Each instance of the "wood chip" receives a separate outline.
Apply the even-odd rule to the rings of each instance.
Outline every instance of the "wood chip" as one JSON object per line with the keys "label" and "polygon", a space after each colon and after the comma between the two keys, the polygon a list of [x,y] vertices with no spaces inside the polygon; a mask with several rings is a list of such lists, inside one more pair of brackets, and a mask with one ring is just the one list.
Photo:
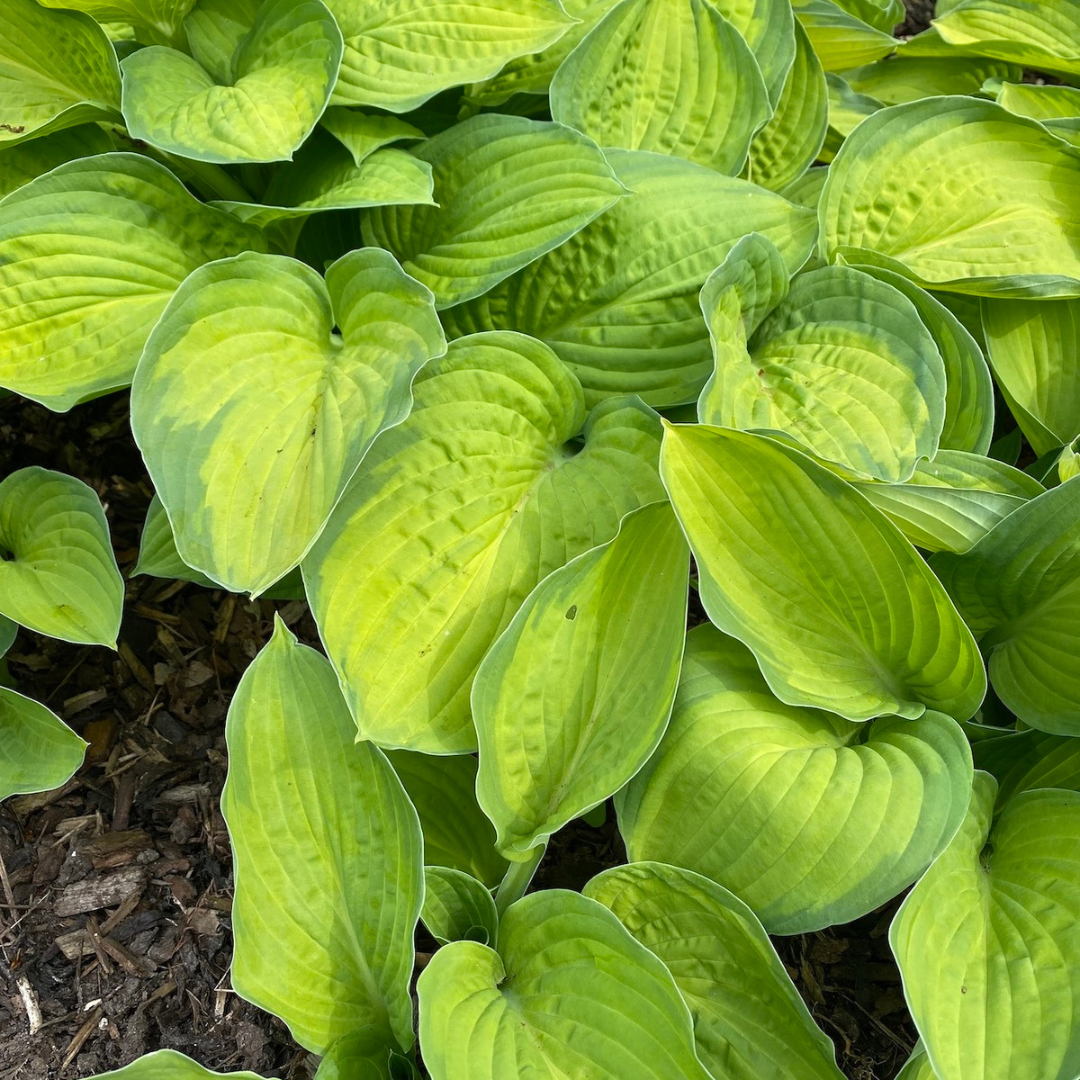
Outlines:
{"label": "wood chip", "polygon": [[200,798],[208,798],[210,794],[210,785],[203,783],[188,783],[179,785],[162,793],[156,798],[158,803],[168,805],[180,805],[198,802]]}
{"label": "wood chip", "polygon": [[71,1040],[68,1046],[60,1069],[61,1073],[67,1068],[78,1054],[85,1043],[95,1031],[99,1022],[104,1015],[104,1008],[99,1004],[93,1010]]}
{"label": "wood chip", "polygon": [[144,889],[149,877],[147,870],[140,865],[131,865],[107,874],[93,875],[82,881],[72,883],[63,889],[55,904],[55,913],[61,917],[90,912],[123,903],[134,891]]}
{"label": "wood chip", "polygon": [[100,687],[95,689],[86,691],[65,699],[63,706],[63,710],[66,716],[72,716],[104,700],[109,695],[105,689]]}
{"label": "wood chip", "polygon": [[119,656],[135,678],[148,692],[153,693],[155,689],[153,680],[147,668],[135,655],[129,644],[125,641],[121,641],[118,650]]}

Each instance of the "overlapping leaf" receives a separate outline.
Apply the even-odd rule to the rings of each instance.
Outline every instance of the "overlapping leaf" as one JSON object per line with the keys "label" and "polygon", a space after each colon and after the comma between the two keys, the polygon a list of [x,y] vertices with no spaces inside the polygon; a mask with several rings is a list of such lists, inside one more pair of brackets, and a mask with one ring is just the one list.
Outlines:
{"label": "overlapping leaf", "polygon": [[76,478],[34,466],[13,472],[0,485],[0,613],[34,631],[67,641],[115,647],[120,625],[124,589],[111,545],[108,526],[101,503],[93,490]]}
{"label": "overlapping leaf", "polygon": [[481,753],[476,793],[480,804],[497,828],[499,850],[511,859],[523,859],[558,829],[618,791],[649,758],[665,728],[674,698],[685,633],[689,555],[670,506],[665,502],[645,507],[625,518],[615,539],[586,553],[548,576],[531,594],[479,667],[470,698]]}
{"label": "overlapping leaf", "polygon": [[847,6],[828,0],[791,0],[795,13],[810,39],[816,53],[826,71],[842,71],[875,61],[892,53],[897,43],[890,33],[866,22],[856,14],[846,10]]}
{"label": "overlapping leaf", "polygon": [[0,199],[31,180],[68,161],[78,158],[108,152],[113,149],[112,143],[101,127],[91,124],[83,124],[12,145],[0,146]]}
{"label": "overlapping leaf", "polygon": [[655,416],[634,399],[614,399],[592,414],[581,452],[566,443],[581,431],[585,416],[581,386],[544,344],[515,334],[496,333],[454,341],[446,358],[424,367],[414,387],[415,405],[410,418],[378,439],[303,566],[308,592],[326,649],[338,672],[362,736],[382,745],[439,753],[461,753],[476,748],[467,699],[477,666],[533,587],[551,571],[616,534],[620,519],[632,509],[664,497],[655,469],[659,430]]}
{"label": "overlapping leaf", "polygon": [[418,980],[421,1049],[432,1080],[500,1080],[513,1075],[635,1077],[645,1080],[712,1080],[696,1056],[690,1013],[667,969],[655,955],[631,937],[611,912],[598,902],[564,890],[550,890],[525,897],[510,907],[501,920],[496,950],[473,942],[456,942],[439,950]]}
{"label": "overlapping leaf", "polygon": [[980,57],[956,56],[906,56],[902,45],[896,56],[844,72],[843,77],[852,90],[890,105],[914,101],[927,97],[977,93],[988,79],[1018,79],[1023,73],[1017,65]]}
{"label": "overlapping leaf", "polygon": [[974,714],[985,693],[985,672],[974,640],[936,578],[894,525],[846,483],[799,452],[760,435],[708,427],[666,427],[660,470],[698,565],[703,605],[715,625],[750,646],[772,691],[785,703],[824,708],[854,721],[892,714],[914,718],[930,708],[964,720]]}
{"label": "overlapping leaf", "polygon": [[376,747],[355,743],[355,728],[326,659],[298,642],[279,620],[271,641],[244,674],[230,706],[226,735],[229,746],[229,773],[221,801],[233,844],[237,888],[232,911],[235,941],[231,975],[233,985],[243,996],[283,1018],[299,1042],[318,1053],[360,1027],[375,1027],[407,1049],[413,1042],[410,982],[414,957],[413,936],[423,897],[422,838],[418,818],[391,766]]}
{"label": "overlapping leaf", "polygon": [[[1069,86],[1047,85],[1035,85],[1005,82],[996,88],[996,101],[1010,111],[1039,120],[1049,131],[1075,145],[1080,145],[1080,89]],[[992,82],[986,89],[993,87]]]}
{"label": "overlapping leaf", "polygon": [[954,840],[909,895],[892,924],[889,938],[903,976],[905,993],[937,1080],[1010,1080],[1022,1076],[1069,1080],[1080,1070],[1080,938],[1075,931],[1080,914],[1080,792],[1043,789],[1021,793],[1007,802],[991,829],[996,783],[986,774],[978,772],[968,817]]}
{"label": "overlapping leaf", "polygon": [[1080,644],[1080,482],[1070,480],[1021,506],[963,555],[941,553],[932,564],[989,658],[990,681],[1005,704],[1028,724],[1054,733],[1080,735],[1080,671],[1074,661]]}
{"label": "overlapping leaf", "polygon": [[498,930],[498,916],[491,892],[477,879],[462,871],[439,866],[428,866],[425,870],[425,893],[421,917],[426,928],[439,943],[445,945],[451,941],[462,940],[477,941],[485,945],[495,942]]}
{"label": "overlapping leaf", "polygon": [[123,152],[70,161],[20,188],[0,202],[0,385],[59,410],[129,383],[149,333],[182,281],[199,265],[248,250],[265,251],[262,233],[195,199],[166,168],[144,157]]}
{"label": "overlapping leaf", "polygon": [[146,1054],[124,1068],[95,1075],[91,1080],[211,1080],[226,1076],[231,1080],[264,1080],[253,1072],[237,1071],[224,1074],[206,1069],[185,1055],[169,1048]]}
{"label": "overlapping leaf", "polygon": [[513,329],[536,336],[551,346],[579,377],[590,405],[611,394],[636,393],[652,405],[672,405],[694,400],[713,366],[707,329],[700,316],[698,293],[703,283],[739,239],[751,232],[760,232],[776,246],[790,275],[805,261],[815,236],[812,214],[763,189],[677,158],[640,151],[609,151],[608,158],[631,193],[576,236],[476,300],[445,312],[442,319],[450,337],[486,329]]}
{"label": "overlapping leaf", "polygon": [[148,341],[132,390],[132,427],[171,523],[182,561],[232,590],[259,593],[297,564],[307,551],[376,435],[408,415],[412,377],[428,359],[446,350],[429,291],[405,275],[387,252],[366,248],[344,257],[328,270],[326,281],[305,265],[283,257],[250,253],[204,266],[192,274],[177,293]]}
{"label": "overlapping leaf", "polygon": [[348,149],[353,158],[355,165],[359,167],[365,159],[379,149],[400,141],[409,141],[424,138],[423,131],[395,116],[365,113],[358,110],[342,107],[332,107],[323,114],[320,124]]}
{"label": "overlapping leaf", "polygon": [[1056,788],[1080,791],[1080,738],[1054,735],[1033,729],[1001,733],[995,737],[977,740],[972,744],[976,766],[992,774],[999,783],[997,805],[1001,806],[1019,792],[1043,788]]}
{"label": "overlapping leaf", "polygon": [[61,8],[84,12],[100,22],[107,22],[130,24],[149,32],[151,36],[167,42],[180,36],[185,18],[196,4],[196,0],[40,0],[43,6],[49,8]]}
{"label": "overlapping leaf", "polygon": [[743,36],[706,0],[622,0],[596,26],[560,67],[551,84],[551,110],[553,118],[594,138],[601,146],[671,153],[728,174],[739,173],[746,161],[751,139],[772,113],[767,90],[756,61]]}
{"label": "overlapping leaf", "polygon": [[6,687],[0,687],[0,801],[17,794],[49,790],[63,785],[82,764],[86,744],[47,707]]}
{"label": "overlapping leaf", "polygon": [[714,1077],[753,1080],[766,1076],[784,1080],[840,1080],[831,1042],[814,1023],[762,927],[748,906],[732,893],[694,873],[656,862],[642,862],[609,870],[590,880],[584,894],[610,908],[634,937],[663,961],[691,1010],[698,1055]]}
{"label": "overlapping leaf", "polygon": [[826,711],[786,706],[772,695],[750,651],[708,625],[690,633],[678,698],[669,730],[652,760],[619,797],[619,822],[631,860],[661,860],[694,870],[722,884],[746,901],[771,933],[802,933],[855,919],[890,899],[915,879],[951,839],[966,813],[972,775],[971,752],[960,726],[941,713],[926,712],[919,720],[882,719],[867,730]]}

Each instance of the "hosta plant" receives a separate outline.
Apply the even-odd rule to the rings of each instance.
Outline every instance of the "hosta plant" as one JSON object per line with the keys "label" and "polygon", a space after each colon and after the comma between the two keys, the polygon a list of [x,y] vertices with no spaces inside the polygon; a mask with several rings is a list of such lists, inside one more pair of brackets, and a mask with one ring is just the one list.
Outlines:
{"label": "hosta plant", "polygon": [[[0,388],[61,412],[108,393],[128,392],[132,430],[154,488],[135,572],[309,604],[320,639],[301,643],[281,622],[240,681],[228,715],[229,775],[221,801],[235,853],[233,988],[284,1021],[327,1079],[839,1080],[834,1048],[807,1010],[769,938],[832,927],[894,903],[890,939],[920,1041],[902,1075],[920,1080],[1074,1080],[1080,1072],[1080,114],[1080,10],[1074,0],[940,0],[932,29],[900,42],[896,0],[1,0],[0,17]],[[115,646],[124,596],[101,502],[79,480],[33,467],[0,479],[0,647],[19,627],[84,645]],[[0,796],[58,786],[78,767],[84,744],[48,708],[0,687]],[[531,887],[555,834],[611,808],[628,856],[574,891]],[[109,1075],[130,1080],[198,1080],[214,1073],[164,1049]],[[415,953],[421,923],[434,955]]]}

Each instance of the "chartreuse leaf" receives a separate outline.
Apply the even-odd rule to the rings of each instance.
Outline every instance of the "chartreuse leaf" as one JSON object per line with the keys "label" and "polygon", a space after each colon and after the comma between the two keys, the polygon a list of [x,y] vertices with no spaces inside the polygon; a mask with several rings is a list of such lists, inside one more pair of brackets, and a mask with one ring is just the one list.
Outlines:
{"label": "chartreuse leaf", "polygon": [[427,365],[416,379],[412,415],[378,439],[303,566],[307,589],[324,644],[339,674],[362,736],[382,745],[439,753],[463,753],[476,748],[468,697],[476,667],[535,585],[559,566],[615,535],[620,519],[634,508],[664,498],[656,469],[659,429],[655,415],[634,399],[615,399],[591,415],[582,451],[566,443],[581,431],[586,416],[579,383],[546,345],[520,335],[494,332],[452,342],[447,358]]}
{"label": "chartreuse leaf", "polygon": [[327,105],[341,63],[342,39],[336,23],[321,0],[266,0],[233,56],[229,78],[221,82],[186,53],[161,46],[139,49],[123,61],[123,111],[130,135],[160,149],[199,161],[219,163],[267,162],[288,159],[310,133]]}
{"label": "chartreuse leaf", "polygon": [[[827,166],[814,166],[800,177],[785,187],[781,193],[785,198],[797,205],[804,206],[816,210],[821,193],[829,171]],[[808,269],[816,265],[824,265],[820,257],[814,254],[806,264]]]}
{"label": "chartreuse leaf", "polygon": [[924,1048],[920,1043],[897,1076],[897,1080],[938,1080]]}
{"label": "chartreuse leaf", "polygon": [[1080,1071],[1080,936],[1075,932],[1080,915],[1080,792],[1043,789],[1016,794],[1004,807],[991,828],[996,783],[986,773],[977,773],[968,816],[954,840],[909,894],[890,927],[890,941],[903,977],[906,998],[938,1080],[1013,1080],[1018,1077],[1038,1077],[1042,1080],[1072,1080]]}
{"label": "chartreuse leaf", "polygon": [[[784,431],[820,458],[835,462],[861,476],[896,482],[909,479],[918,460],[935,455],[944,418],[945,368],[934,341],[911,302],[895,288],[851,267],[828,266],[796,277],[787,296],[756,330],[745,349],[717,346],[715,374],[698,404],[701,422],[727,427]],[[706,321],[716,321],[711,311],[705,307]]]}
{"label": "chartreuse leaf", "polygon": [[226,1077],[230,1080],[264,1080],[261,1076],[251,1072],[218,1073],[204,1068],[187,1056],[174,1050],[166,1049],[146,1054],[121,1069],[99,1074],[89,1080],[209,1080],[213,1078]]}
{"label": "chartreuse leaf", "polygon": [[999,697],[1024,723],[1052,733],[1080,736],[1080,669],[1074,661],[1080,644],[1080,483],[1069,480],[1019,507],[964,555],[942,553],[934,557],[933,566],[989,658],[990,679]]}
{"label": "chartreuse leaf", "polygon": [[232,912],[235,940],[231,983],[243,997],[283,1018],[299,1043],[318,1054],[357,1028],[372,1026],[407,1050],[413,1042],[410,982],[414,959],[413,936],[423,899],[423,843],[418,817],[386,757],[369,743],[355,743],[355,728],[326,658],[297,641],[278,619],[272,639],[243,675],[230,707],[226,729],[230,765],[221,805],[232,837],[236,874],[236,893]]}
{"label": "chartreuse leaf", "polygon": [[0,802],[12,795],[50,790],[64,784],[82,764],[86,743],[45,706],[6,687],[0,687]]}
{"label": "chartreuse leaf", "polygon": [[197,266],[250,249],[265,250],[265,241],[259,232],[196,200],[167,169],[142,155],[114,153],[72,161],[16,190],[0,202],[0,385],[62,412],[86,399],[129,384],[148,335],[178,286]]}
{"label": "chartreuse leaf", "polygon": [[933,338],[944,363],[947,386],[946,390],[944,424],[939,445],[944,449],[986,454],[992,440],[994,424],[994,386],[986,360],[979,344],[954,314],[937,299],[902,275],[882,267],[864,266],[865,272],[894,287],[912,302],[921,320]]}
{"label": "chartreuse leaf", "polygon": [[966,97],[941,97],[886,108],[867,118],[846,140],[830,170],[819,208],[823,247],[830,258],[887,265],[924,286],[985,295],[1049,297],[1080,295],[1080,220],[1070,209],[1080,197],[1080,153],[1056,138],[1035,121],[1013,115],[996,104]]}
{"label": "chartreuse leaf", "polygon": [[785,703],[824,708],[855,721],[894,713],[907,718],[920,717],[927,707],[964,720],[973,715],[985,695],[985,674],[976,643],[936,578],[895,526],[845,482],[798,451],[757,434],[707,427],[666,425],[660,471],[698,564],[703,605],[714,624],[751,647],[772,691]]}
{"label": "chartreuse leaf", "polygon": [[1080,433],[1080,356],[1077,349],[1077,339],[1080,332],[1080,300],[1038,301],[985,299],[983,303],[983,324],[990,360],[998,386],[1029,443],[1039,456],[1070,442]]}
{"label": "chartreuse leaf", "polygon": [[191,54],[198,64],[208,72],[218,84],[225,85],[233,78],[233,58],[242,41],[250,33],[263,0],[199,0],[185,19],[184,27]]}
{"label": "chartreuse leaf", "polygon": [[667,501],[642,508],[625,518],[616,537],[551,573],[530,595],[479,667],[472,689],[472,712],[479,743],[478,801],[497,829],[499,850],[510,859],[523,860],[562,826],[600,803],[621,788],[648,759],[663,734],[674,698],[685,634],[689,552]]}
{"label": "chartreuse leaf", "polygon": [[783,0],[709,0],[710,4],[741,34],[751,48],[766,84],[771,102],[778,102],[782,93],[786,78],[796,55],[796,44],[793,31],[795,22],[790,3]]}
{"label": "chartreuse leaf", "polygon": [[439,307],[448,307],[481,294],[571,236],[613,204],[625,193],[595,142],[561,125],[508,116],[482,115],[456,125],[417,148],[417,157],[433,166],[436,207],[389,207],[367,213],[364,232],[368,242],[393,250],[409,273],[433,290]]}
{"label": "chartreuse leaf", "polygon": [[196,4],[196,0],[40,0],[43,6],[49,8],[63,8],[84,12],[100,22],[124,23],[149,31],[153,38],[170,41],[182,33],[184,19]]}
{"label": "chartreuse leaf", "polygon": [[109,152],[113,149],[112,142],[101,127],[91,124],[84,124],[27,141],[0,147],[0,199],[39,176],[68,161],[82,157]]}
{"label": "chartreuse leaf", "polygon": [[722,884],[748,903],[771,934],[803,933],[855,919],[889,900],[915,879],[950,840],[965,815],[972,776],[971,751],[959,724],[938,712],[926,712],[917,721],[889,717],[863,728],[826,711],[785,705],[772,695],[749,649],[706,624],[690,632],[675,712],[658,752],[619,797],[619,823],[631,861],[658,859],[693,870]]}
{"label": "chartreuse leaf", "polygon": [[180,288],[149,339],[132,389],[132,427],[157,491],[169,515],[181,560],[233,591],[261,592],[301,561],[376,435],[408,415],[412,377],[427,360],[446,351],[430,292],[403,273],[391,255],[377,249],[361,249],[342,258],[328,270],[326,281],[307,265],[279,256],[248,253],[199,268]]}
{"label": "chartreuse leaf", "polygon": [[772,113],[764,80],[745,38],[706,0],[622,0],[596,26],[560,67],[551,84],[551,111],[553,119],[585,133],[603,146],[674,154],[728,174],[739,173],[746,161],[751,139]]}
{"label": "chartreuse leaf", "polygon": [[611,909],[634,938],[665,962],[692,1014],[698,1056],[713,1076],[737,1080],[758,1080],[766,1076],[782,1080],[840,1080],[832,1043],[815,1024],[752,909],[732,893],[696,873],[657,862],[640,862],[602,872],[585,886],[584,894]]}
{"label": "chartreuse leaf", "polygon": [[444,89],[493,77],[509,60],[541,51],[553,44],[575,23],[556,0],[330,0],[329,6],[342,30],[345,46],[341,69],[332,100],[335,105],[375,105],[396,113],[411,111]]}
{"label": "chartreuse leaf", "polygon": [[477,941],[485,945],[495,942],[498,930],[498,915],[491,892],[477,879],[462,871],[439,866],[428,866],[425,870],[425,895],[421,917],[426,927],[439,944],[445,945],[451,941],[464,940]]}
{"label": "chartreuse leaf", "polygon": [[678,158],[639,151],[611,151],[607,154],[620,179],[633,192],[576,236],[475,301],[444,312],[443,320],[450,337],[485,329],[514,329],[537,337],[549,344],[580,378],[590,405],[611,394],[635,392],[651,405],[666,406],[693,401],[713,366],[707,330],[700,316],[698,294],[707,277],[746,233],[761,232],[778,248],[790,275],[805,261],[815,236],[812,214],[763,189]]}
{"label": "chartreuse leaf", "polygon": [[695,1053],[691,1015],[664,964],[626,931],[612,912],[596,901],[561,889],[527,895],[509,908],[501,920],[496,950],[474,942],[456,942],[439,950],[418,979],[421,1051],[432,1080],[501,1080],[509,1076],[561,1077],[634,1077],[643,1080],[711,1080]]}
{"label": "chartreuse leaf", "polygon": [[342,1037],[333,1044],[319,1063],[313,1080],[419,1080],[419,1075],[411,1058],[401,1053],[394,1047],[387,1044],[383,1033],[377,1026],[370,1026]]}
{"label": "chartreuse leaf", "polygon": [[108,524],[96,492],[74,477],[34,466],[13,472],[0,485],[0,613],[34,631],[66,641],[115,647],[120,624],[124,589],[110,541]]}
{"label": "chartreuse leaf", "polygon": [[98,119],[119,119],[121,84],[115,51],[104,31],[89,17],[79,12],[47,10],[33,0],[6,0],[0,12],[0,100],[3,104],[0,116],[0,145],[33,137]]}
{"label": "chartreuse leaf", "polygon": [[818,157],[828,130],[828,88],[823,69],[801,24],[795,22],[795,57],[772,116],[752,139],[749,152],[749,179],[770,190],[779,191],[802,176]]}
{"label": "chartreuse leaf", "polygon": [[1057,465],[1059,481],[1063,483],[1068,480],[1080,475],[1080,436],[1062,449]]}
{"label": "chartreuse leaf", "polygon": [[889,105],[905,103],[932,96],[975,94],[988,79],[1019,79],[1023,71],[1016,65],[981,57],[957,56],[926,57],[906,56],[902,44],[896,56],[844,72],[843,78],[856,93],[869,96]]}
{"label": "chartreuse leaf", "polygon": [[792,0],[792,5],[796,16],[806,31],[816,54],[826,71],[840,72],[881,59],[894,51],[898,43],[891,34],[868,23],[831,0]]}
{"label": "chartreuse leaf", "polygon": [[496,832],[477,803],[475,793],[477,761],[474,756],[435,756],[398,750],[389,752],[388,756],[418,813],[424,836],[424,853],[427,866],[442,867],[463,872],[490,887],[496,886],[506,873],[507,862],[495,849]]}
{"label": "chartreuse leaf", "polygon": [[855,487],[894,522],[913,544],[929,551],[965,552],[1015,510],[1044,490],[1042,485],[1032,477],[1002,462],[980,455],[947,450],[938,452],[933,461],[919,463],[910,479],[901,485],[854,481]]}
{"label": "chartreuse leaf", "polygon": [[883,104],[875,98],[856,92],[839,76],[829,71],[826,75],[828,95],[828,128],[818,160],[831,162],[848,136],[867,117],[883,108]]}
{"label": "chartreuse leaf", "polygon": [[333,107],[326,110],[319,123],[349,150],[355,165],[359,167],[364,160],[376,151],[399,141],[423,139],[425,135],[422,131],[398,117],[364,113],[358,110],[342,107]]}
{"label": "chartreuse leaf", "polygon": [[4,616],[0,614],[0,659],[9,651],[15,640],[19,629],[18,624]]}
{"label": "chartreuse leaf", "polygon": [[1034,729],[1027,729],[973,742],[973,752],[976,766],[992,774],[999,783],[998,807],[1004,806],[1018,792],[1042,788],[1057,788],[1080,791],[1080,739],[1050,734]]}
{"label": "chartreuse leaf", "polygon": [[961,0],[936,18],[932,25],[946,42],[986,56],[1001,58],[1023,66],[1069,75],[1080,75],[1080,11],[1071,0]]}
{"label": "chartreuse leaf", "polygon": [[903,0],[836,0],[839,6],[850,14],[879,30],[889,33],[905,19],[906,10]]}
{"label": "chartreuse leaf", "polygon": [[1015,82],[1005,82],[996,88],[996,101],[1011,112],[1039,120],[1050,131],[1074,145],[1080,145],[1080,89],[1069,86],[1045,85],[1034,85]]}
{"label": "chartreuse leaf", "polygon": [[137,563],[130,572],[130,576],[146,575],[161,578],[190,581],[208,588],[218,588],[217,583],[199,571],[187,566],[178,553],[172,527],[159,497],[156,492],[149,505],[140,540],[140,549]]}

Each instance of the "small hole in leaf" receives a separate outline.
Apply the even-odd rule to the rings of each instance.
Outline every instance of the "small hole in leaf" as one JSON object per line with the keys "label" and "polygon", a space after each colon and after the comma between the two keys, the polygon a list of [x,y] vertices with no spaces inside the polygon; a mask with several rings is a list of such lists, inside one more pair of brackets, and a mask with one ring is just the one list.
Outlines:
{"label": "small hole in leaf", "polygon": [[567,620],[572,621],[576,618],[577,610],[577,605],[571,605],[566,612],[565,617]]}

